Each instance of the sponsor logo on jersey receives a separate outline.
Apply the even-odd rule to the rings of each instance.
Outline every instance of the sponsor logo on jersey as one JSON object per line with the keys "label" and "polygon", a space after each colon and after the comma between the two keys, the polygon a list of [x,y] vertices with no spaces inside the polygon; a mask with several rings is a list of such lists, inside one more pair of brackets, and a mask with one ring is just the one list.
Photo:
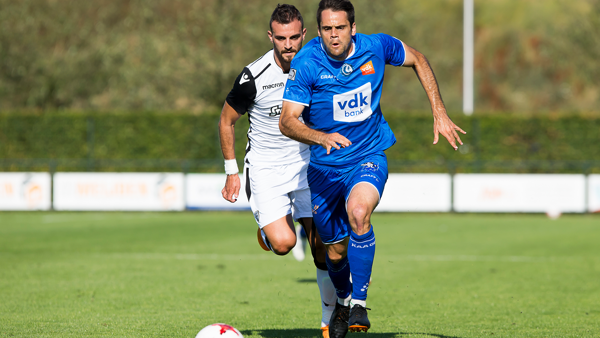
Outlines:
{"label": "sponsor logo on jersey", "polygon": [[348,76],[353,73],[354,70],[351,64],[346,63],[342,66],[341,71],[344,76]]}
{"label": "sponsor logo on jersey", "polygon": [[280,115],[282,110],[282,106],[280,105],[276,105],[278,106],[271,107],[270,111],[269,116],[273,117],[278,116]]}
{"label": "sponsor logo on jersey", "polygon": [[283,82],[279,82],[281,83],[277,83],[263,86],[263,90],[267,90],[276,88],[280,88],[285,86],[285,83]]}
{"label": "sponsor logo on jersey", "polygon": [[239,82],[240,85],[244,85],[243,84],[250,81],[250,75],[246,73],[243,73],[243,74]]}
{"label": "sponsor logo on jersey", "polygon": [[293,69],[290,69],[289,73],[288,80],[295,81],[296,74],[296,70],[292,68]]}
{"label": "sponsor logo on jersey", "polygon": [[355,248],[362,249],[368,248],[373,246],[376,245],[375,241],[372,242],[367,244],[362,245],[351,242],[350,245]]}
{"label": "sponsor logo on jersey", "polygon": [[376,181],[376,182],[380,182],[379,178],[376,176],[372,174],[364,174],[359,177],[363,178],[367,177],[372,179]]}
{"label": "sponsor logo on jersey", "polygon": [[362,170],[377,171],[379,168],[379,164],[377,163],[372,162],[369,162],[361,164]]}
{"label": "sponsor logo on jersey", "polygon": [[315,214],[316,216],[318,209],[321,207],[318,205],[314,205],[313,208],[313,212],[312,210],[313,214]]}
{"label": "sponsor logo on jersey", "polygon": [[370,82],[354,90],[341,94],[335,95],[333,96],[334,120],[341,122],[357,122],[364,121],[372,115],[371,103],[372,95],[371,83]]}
{"label": "sponsor logo on jersey", "polygon": [[324,80],[329,79],[336,79],[336,76],[334,75],[322,75],[321,74],[320,79]]}
{"label": "sponsor logo on jersey", "polygon": [[375,74],[375,70],[372,61],[369,61],[369,62],[360,67],[360,69],[363,75]]}

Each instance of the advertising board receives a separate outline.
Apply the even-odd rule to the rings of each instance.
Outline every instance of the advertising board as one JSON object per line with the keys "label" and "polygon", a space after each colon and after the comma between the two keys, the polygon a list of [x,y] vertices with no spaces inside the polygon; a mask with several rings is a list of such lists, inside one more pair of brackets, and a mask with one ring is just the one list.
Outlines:
{"label": "advertising board", "polygon": [[596,213],[600,212],[600,175],[588,175],[588,211]]}
{"label": "advertising board", "polygon": [[222,196],[221,192],[224,187],[226,178],[225,174],[186,174],[186,208],[190,210],[250,210],[250,206],[245,191],[245,181],[242,174],[240,175],[241,187],[237,202],[231,203],[225,200]]}
{"label": "advertising board", "polygon": [[558,213],[571,212],[580,213],[586,210],[585,200],[586,180],[585,175],[555,174],[456,174],[454,178],[454,210],[460,212],[531,212]]}
{"label": "advertising board", "polygon": [[51,206],[51,178],[49,173],[20,173],[0,173],[0,210],[13,210],[17,211],[24,210],[50,210]]}
{"label": "advertising board", "polygon": [[390,174],[382,197],[376,211],[383,212],[447,212],[451,210],[451,176],[448,174]]}
{"label": "advertising board", "polygon": [[125,211],[177,211],[184,210],[184,175],[180,173],[55,173],[54,178],[54,210],[82,210]]}

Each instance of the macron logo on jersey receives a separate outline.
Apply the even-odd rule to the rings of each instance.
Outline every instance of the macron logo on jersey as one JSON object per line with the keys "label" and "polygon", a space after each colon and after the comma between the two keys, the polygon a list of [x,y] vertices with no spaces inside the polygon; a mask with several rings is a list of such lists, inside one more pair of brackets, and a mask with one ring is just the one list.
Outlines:
{"label": "macron logo on jersey", "polygon": [[281,82],[279,83],[277,83],[263,86],[263,90],[267,90],[277,88],[285,87],[285,83]]}
{"label": "macron logo on jersey", "polygon": [[250,78],[248,74],[246,73],[244,73],[241,78],[239,82],[239,85],[242,85],[247,82],[250,81]]}
{"label": "macron logo on jersey", "polygon": [[334,120],[341,122],[358,122],[363,121],[372,115],[371,102],[372,94],[371,83],[369,82],[364,85],[354,90],[342,94],[334,95],[333,99],[334,111]]}

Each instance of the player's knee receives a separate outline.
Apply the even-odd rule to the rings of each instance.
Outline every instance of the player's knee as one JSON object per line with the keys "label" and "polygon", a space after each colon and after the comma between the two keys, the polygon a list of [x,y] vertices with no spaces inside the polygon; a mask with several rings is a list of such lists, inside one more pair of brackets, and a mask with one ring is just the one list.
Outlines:
{"label": "player's knee", "polygon": [[357,228],[361,229],[367,227],[370,223],[370,213],[368,205],[365,203],[355,203],[350,209],[349,207],[348,215],[351,222],[352,223],[356,224]]}
{"label": "player's knee", "polygon": [[345,256],[341,254],[336,252],[331,252],[331,250],[328,254],[329,260],[334,264],[338,264],[344,257]]}
{"label": "player's knee", "polygon": [[291,236],[287,237],[280,237],[276,239],[278,240],[272,241],[271,240],[271,245],[274,253],[278,255],[285,255],[289,253],[294,247],[296,245],[296,241],[295,237]]}
{"label": "player's knee", "polygon": [[281,256],[286,255],[292,250],[294,246],[293,245],[291,246],[286,244],[282,244],[274,245],[272,242],[272,248],[274,253]]}

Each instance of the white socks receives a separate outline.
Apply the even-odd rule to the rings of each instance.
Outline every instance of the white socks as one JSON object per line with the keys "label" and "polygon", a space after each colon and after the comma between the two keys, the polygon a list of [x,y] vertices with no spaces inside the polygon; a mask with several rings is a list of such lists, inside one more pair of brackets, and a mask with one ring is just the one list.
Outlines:
{"label": "white socks", "polygon": [[352,299],[350,303],[350,306],[353,307],[355,305],[360,305],[365,308],[366,308],[366,300],[360,300]]}
{"label": "white socks", "polygon": [[351,301],[352,299],[350,294],[346,299],[344,299],[338,298],[337,302],[341,305],[346,306],[350,306]]}
{"label": "white socks", "polygon": [[322,270],[317,268],[317,282],[319,289],[321,298],[322,314],[321,328],[329,325],[330,318],[335,307],[335,303],[337,300],[337,296],[335,290],[330,278],[327,270]]}

